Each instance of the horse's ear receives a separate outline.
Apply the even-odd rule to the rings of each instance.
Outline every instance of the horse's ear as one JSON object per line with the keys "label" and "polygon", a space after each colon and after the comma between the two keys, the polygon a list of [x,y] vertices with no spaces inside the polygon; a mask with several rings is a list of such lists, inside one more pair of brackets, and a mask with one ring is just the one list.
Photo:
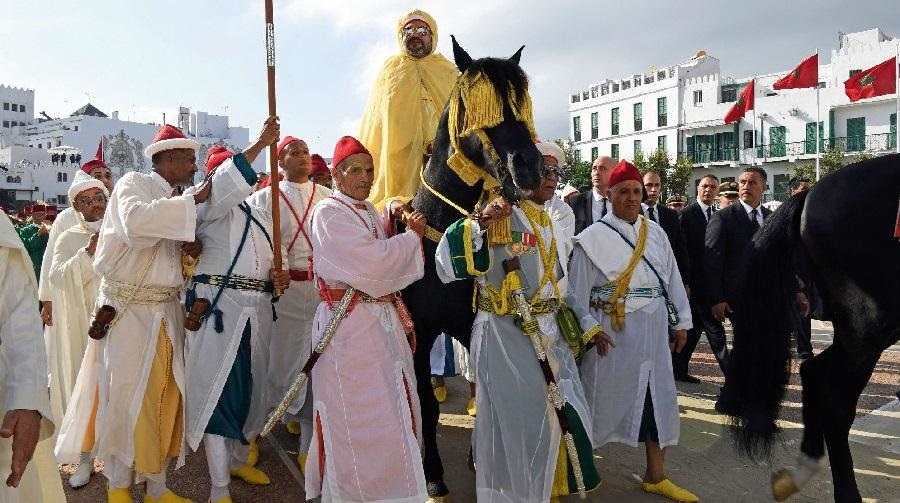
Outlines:
{"label": "horse's ear", "polygon": [[457,67],[461,73],[464,73],[472,63],[472,57],[456,42],[455,36],[451,35],[451,37],[453,48],[454,60]]}
{"label": "horse's ear", "polygon": [[518,65],[520,64],[521,55],[523,50],[525,46],[523,44],[508,60],[512,61]]}

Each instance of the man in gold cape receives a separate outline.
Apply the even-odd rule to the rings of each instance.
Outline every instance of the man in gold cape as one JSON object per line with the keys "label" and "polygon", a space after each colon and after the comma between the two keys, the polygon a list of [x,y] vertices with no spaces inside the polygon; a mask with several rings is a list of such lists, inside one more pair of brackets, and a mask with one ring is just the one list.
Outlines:
{"label": "man in gold cape", "polygon": [[414,196],[419,184],[419,172],[430,149],[442,111],[458,75],[456,67],[443,56],[434,52],[438,42],[437,24],[430,15],[420,10],[413,10],[398,20],[397,34],[401,52],[389,58],[384,64],[373,86],[361,123],[359,139],[371,152],[375,165],[375,179],[369,199],[380,211],[391,198],[406,202]]}

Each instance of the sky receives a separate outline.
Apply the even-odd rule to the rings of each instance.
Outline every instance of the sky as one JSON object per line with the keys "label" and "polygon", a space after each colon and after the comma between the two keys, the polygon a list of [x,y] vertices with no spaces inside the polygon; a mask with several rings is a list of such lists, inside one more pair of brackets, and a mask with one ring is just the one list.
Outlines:
{"label": "sky", "polygon": [[[283,133],[306,139],[312,150],[330,158],[335,141],[344,134],[356,135],[369,90],[385,58],[399,51],[394,30],[397,19],[413,8],[423,8],[437,19],[439,35],[438,51],[452,59],[451,33],[473,57],[508,56],[525,44],[521,64],[530,78],[537,133],[544,139],[567,137],[569,95],[607,78],[617,79],[685,61],[701,50],[720,59],[723,76],[739,77],[789,70],[819,47],[824,64],[838,44],[838,33],[880,28],[889,35],[900,36],[900,0],[767,0],[728,2],[713,0],[550,1],[546,0],[410,1],[396,0],[274,0],[276,51],[276,96]],[[35,89],[35,112],[45,111],[54,118],[67,116],[89,101],[107,114],[118,110],[122,120],[161,123],[163,112],[172,124],[179,106],[230,117],[230,124],[250,127],[251,142],[256,137],[267,114],[264,14],[263,0],[170,0],[142,1],[0,0],[0,84]]]}

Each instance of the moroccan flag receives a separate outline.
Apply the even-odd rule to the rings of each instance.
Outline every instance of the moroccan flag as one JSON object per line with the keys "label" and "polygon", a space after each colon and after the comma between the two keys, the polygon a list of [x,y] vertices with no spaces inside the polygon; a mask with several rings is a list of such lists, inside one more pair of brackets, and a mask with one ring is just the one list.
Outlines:
{"label": "moroccan flag", "polygon": [[754,98],[755,78],[744,89],[737,101],[729,111],[724,118],[724,123],[729,124],[745,116],[746,112],[753,110],[754,106]]}
{"label": "moroccan flag", "polygon": [[897,66],[896,56],[888,60],[861,72],[849,78],[845,83],[845,92],[852,102],[862,99],[896,93]]}
{"label": "moroccan flag", "polygon": [[99,142],[97,150],[95,155],[95,159],[106,162],[104,161],[103,155],[102,140],[102,136]]}
{"label": "moroccan flag", "polygon": [[818,54],[814,54],[803,61],[791,72],[784,77],[773,84],[773,89],[777,90],[816,87],[818,83]]}

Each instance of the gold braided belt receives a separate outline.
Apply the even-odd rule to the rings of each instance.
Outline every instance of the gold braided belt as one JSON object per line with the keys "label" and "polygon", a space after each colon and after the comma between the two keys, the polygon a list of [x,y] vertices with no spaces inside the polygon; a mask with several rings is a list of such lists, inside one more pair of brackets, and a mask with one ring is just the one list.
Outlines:
{"label": "gold braided belt", "polygon": [[[556,313],[560,306],[560,301],[555,298],[541,298],[530,303],[532,315],[546,315]],[[503,316],[517,316],[515,310],[509,309],[502,311],[497,309],[498,303],[493,302],[490,296],[480,291],[477,297],[477,306],[479,310]],[[514,305],[510,299],[506,305]]]}
{"label": "gold braided belt", "polygon": [[182,288],[178,286],[145,285],[141,286],[113,280],[106,278],[102,278],[100,288],[100,294],[103,296],[121,303],[134,304],[158,304],[168,302]]}

